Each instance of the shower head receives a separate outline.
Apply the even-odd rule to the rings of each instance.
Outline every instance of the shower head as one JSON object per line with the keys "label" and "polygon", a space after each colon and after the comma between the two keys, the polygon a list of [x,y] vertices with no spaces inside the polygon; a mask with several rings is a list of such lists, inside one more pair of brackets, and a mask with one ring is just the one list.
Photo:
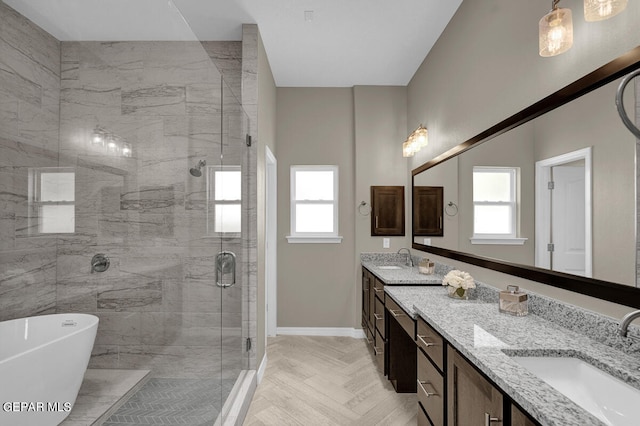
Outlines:
{"label": "shower head", "polygon": [[196,166],[190,169],[190,174],[195,177],[201,177],[202,175],[202,173],[201,168],[207,165],[205,160],[200,160]]}

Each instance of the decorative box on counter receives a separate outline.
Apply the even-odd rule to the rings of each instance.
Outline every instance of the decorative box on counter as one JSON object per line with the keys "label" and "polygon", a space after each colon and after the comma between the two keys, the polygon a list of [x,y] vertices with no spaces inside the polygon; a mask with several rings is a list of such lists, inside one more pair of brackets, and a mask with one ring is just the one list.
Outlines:
{"label": "decorative box on counter", "polygon": [[431,261],[427,258],[423,258],[419,263],[418,267],[419,269],[419,273],[427,275],[429,275],[433,274],[435,269],[435,265],[433,261]]}
{"label": "decorative box on counter", "polygon": [[519,291],[519,286],[509,285],[506,291],[501,291],[499,295],[499,312],[505,313],[516,316],[524,316],[528,314],[528,295]]}

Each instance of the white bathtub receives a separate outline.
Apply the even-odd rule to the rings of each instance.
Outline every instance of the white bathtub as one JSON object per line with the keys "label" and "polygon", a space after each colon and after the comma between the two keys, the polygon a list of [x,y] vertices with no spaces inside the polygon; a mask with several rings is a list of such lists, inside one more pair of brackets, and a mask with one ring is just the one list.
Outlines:
{"label": "white bathtub", "polygon": [[87,367],[96,335],[98,320],[96,316],[84,314],[54,314],[0,322],[0,425],[23,426],[55,426],[62,422],[68,415],[75,401]]}

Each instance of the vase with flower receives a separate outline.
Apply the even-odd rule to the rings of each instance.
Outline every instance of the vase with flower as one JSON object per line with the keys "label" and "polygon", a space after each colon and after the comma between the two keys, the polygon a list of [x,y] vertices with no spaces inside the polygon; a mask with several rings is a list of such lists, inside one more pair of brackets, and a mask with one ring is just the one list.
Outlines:
{"label": "vase with flower", "polygon": [[476,287],[475,282],[471,275],[466,272],[456,270],[452,270],[444,276],[442,284],[447,287],[449,297],[459,299],[468,299],[470,290]]}

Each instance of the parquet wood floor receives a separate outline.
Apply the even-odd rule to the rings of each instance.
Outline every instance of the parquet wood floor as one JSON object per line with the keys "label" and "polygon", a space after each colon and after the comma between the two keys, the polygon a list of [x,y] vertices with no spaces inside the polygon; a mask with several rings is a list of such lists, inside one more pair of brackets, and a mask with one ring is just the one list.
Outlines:
{"label": "parquet wood floor", "polygon": [[415,394],[397,394],[389,382],[377,369],[374,358],[369,351],[365,340],[345,337],[289,336],[279,336],[268,339],[267,353],[268,361],[264,376],[252,400],[244,425],[249,426],[275,425],[280,426],[296,425],[311,426],[322,425],[357,426],[391,425],[395,426],[416,425],[417,401]]}

